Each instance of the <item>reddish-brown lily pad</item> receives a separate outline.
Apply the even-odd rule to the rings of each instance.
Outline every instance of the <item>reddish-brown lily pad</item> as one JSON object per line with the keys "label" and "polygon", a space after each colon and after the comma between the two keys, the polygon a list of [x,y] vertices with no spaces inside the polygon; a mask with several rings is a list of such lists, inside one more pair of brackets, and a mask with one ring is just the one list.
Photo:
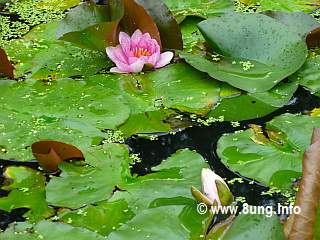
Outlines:
{"label": "reddish-brown lily pad", "polygon": [[59,163],[70,160],[84,160],[84,157],[82,151],[72,145],[60,142],[54,141],[40,141],[32,144],[32,150],[33,154],[39,163],[42,168],[46,171],[51,172],[57,171]]}
{"label": "reddish-brown lily pad", "polygon": [[309,48],[316,48],[320,46],[320,28],[318,28],[310,32],[307,36],[306,41]]}
{"label": "reddish-brown lily pad", "polygon": [[149,33],[152,38],[156,40],[159,44],[162,47],[160,35],[158,28],[156,24],[152,18],[146,11],[143,6],[137,4],[135,0],[123,0],[125,11],[124,16],[121,21],[121,30],[126,32],[131,35],[135,32],[135,30],[139,29],[144,33]]}
{"label": "reddish-brown lily pad", "polygon": [[291,215],[285,226],[285,232],[288,240],[298,240],[302,239],[309,240],[313,239],[314,225],[316,221],[317,209],[320,199],[320,184],[319,180],[320,176],[320,128],[316,128],[313,133],[311,146],[305,151],[303,159],[303,172],[301,181],[299,191],[296,198],[295,206],[300,207],[302,213]]}
{"label": "reddish-brown lily pad", "polygon": [[0,76],[6,76],[10,78],[10,79],[14,79],[14,74],[13,72],[14,68],[8,59],[8,58],[4,50],[0,48]]}
{"label": "reddish-brown lily pad", "polygon": [[162,47],[165,49],[183,49],[182,33],[179,25],[174,17],[172,13],[165,3],[161,0],[153,1],[155,0],[134,0],[139,4],[144,7],[147,13],[150,15],[157,26],[161,37]]}

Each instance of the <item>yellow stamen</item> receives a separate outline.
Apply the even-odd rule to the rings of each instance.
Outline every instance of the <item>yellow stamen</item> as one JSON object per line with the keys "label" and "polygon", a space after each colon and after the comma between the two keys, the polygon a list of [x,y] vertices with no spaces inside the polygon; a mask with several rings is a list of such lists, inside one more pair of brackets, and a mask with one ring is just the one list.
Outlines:
{"label": "yellow stamen", "polygon": [[134,56],[140,58],[138,57],[144,56],[148,57],[152,55],[150,51],[146,49],[142,48],[137,48],[133,49],[133,54]]}

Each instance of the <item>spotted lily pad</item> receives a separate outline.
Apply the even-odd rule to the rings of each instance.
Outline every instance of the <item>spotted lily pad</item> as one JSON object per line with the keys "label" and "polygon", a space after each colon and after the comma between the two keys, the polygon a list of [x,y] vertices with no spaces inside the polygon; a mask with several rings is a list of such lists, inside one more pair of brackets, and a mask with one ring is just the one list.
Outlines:
{"label": "spotted lily pad", "polygon": [[306,44],[302,38],[296,33],[291,31],[283,24],[270,17],[260,14],[254,14],[232,13],[218,17],[214,17],[202,22],[198,26],[210,46],[215,52],[221,55],[219,60],[213,61],[211,54],[192,54],[180,52],[180,56],[184,58],[189,64],[201,71],[208,73],[211,77],[228,83],[233,86],[252,93],[257,92],[263,92],[271,89],[278,83],[298,70],[303,64],[307,56],[307,49]]}

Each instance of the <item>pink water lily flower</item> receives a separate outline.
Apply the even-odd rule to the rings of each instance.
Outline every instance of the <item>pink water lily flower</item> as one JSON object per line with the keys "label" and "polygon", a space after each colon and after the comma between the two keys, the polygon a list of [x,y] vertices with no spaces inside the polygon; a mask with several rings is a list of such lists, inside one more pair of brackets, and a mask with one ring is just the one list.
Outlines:
{"label": "pink water lily flower", "polygon": [[128,34],[120,31],[119,40],[120,44],[116,47],[107,47],[106,50],[108,56],[116,65],[116,67],[111,68],[110,71],[116,73],[134,73],[141,72],[146,64],[154,68],[160,68],[170,63],[173,57],[174,56],[172,52],[167,52],[161,53],[159,43],[154,39],[152,39],[149,33],[142,33],[138,28],[133,34],[131,38]]}

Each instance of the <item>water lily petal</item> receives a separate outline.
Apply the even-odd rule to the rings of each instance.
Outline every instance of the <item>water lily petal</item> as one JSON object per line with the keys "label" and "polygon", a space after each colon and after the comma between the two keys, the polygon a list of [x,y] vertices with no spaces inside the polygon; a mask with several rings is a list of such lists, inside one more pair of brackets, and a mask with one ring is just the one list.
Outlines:
{"label": "water lily petal", "polygon": [[119,36],[119,40],[120,44],[116,47],[110,47],[106,48],[106,52],[109,57],[117,66],[111,70],[112,72],[125,73],[132,73],[141,72],[143,69],[145,64],[148,64],[149,67],[158,68],[162,67],[170,63],[174,55],[172,52],[166,52],[161,54],[160,50],[161,50],[159,43],[154,39],[152,39],[149,33],[142,33],[138,28],[131,37],[126,33],[120,32]]}
{"label": "water lily petal", "polygon": [[151,49],[153,44],[154,44],[153,40],[148,33],[145,33],[141,38],[137,46],[139,48],[148,49],[149,51],[150,47]]}
{"label": "water lily petal", "polygon": [[110,72],[115,73],[128,73],[123,71],[121,71],[118,67],[114,67],[110,69]]}
{"label": "water lily petal", "polygon": [[121,46],[120,45],[116,47],[108,47],[106,48],[106,52],[109,58],[115,63],[119,62],[126,63],[128,62],[127,58],[124,53]]}
{"label": "water lily petal", "polygon": [[139,60],[135,62],[129,66],[130,72],[134,73],[141,72],[143,69],[145,63],[146,62],[141,59],[139,59]]}
{"label": "water lily petal", "polygon": [[222,183],[226,188],[230,193],[228,185],[225,182],[219,175],[215,174],[212,170],[205,168],[203,168],[201,174],[202,192],[208,199],[214,203],[215,202],[217,202],[218,206],[221,206],[221,200],[219,196],[219,191],[217,185],[217,181]]}
{"label": "water lily petal", "polygon": [[160,68],[170,63],[173,58],[174,54],[171,52],[165,52],[161,54],[160,57],[159,61],[156,63],[155,68]]}
{"label": "water lily petal", "polygon": [[130,52],[131,46],[131,39],[129,35],[128,34],[124,32],[120,32],[119,37],[119,41],[124,53],[127,57],[131,55],[132,55],[131,50]]}
{"label": "water lily petal", "polygon": [[154,39],[152,39],[152,44],[149,50],[149,51],[154,52],[156,52],[160,54],[160,49],[161,51],[160,46],[156,40]]}
{"label": "water lily petal", "polygon": [[161,57],[160,52],[155,52],[154,54],[149,57],[146,61],[147,63],[153,65],[151,66],[155,66],[158,61],[159,61],[160,57]]}
{"label": "water lily petal", "polygon": [[141,39],[143,34],[142,33],[138,28],[133,34],[131,37],[131,46],[132,48],[136,48],[138,45]]}

